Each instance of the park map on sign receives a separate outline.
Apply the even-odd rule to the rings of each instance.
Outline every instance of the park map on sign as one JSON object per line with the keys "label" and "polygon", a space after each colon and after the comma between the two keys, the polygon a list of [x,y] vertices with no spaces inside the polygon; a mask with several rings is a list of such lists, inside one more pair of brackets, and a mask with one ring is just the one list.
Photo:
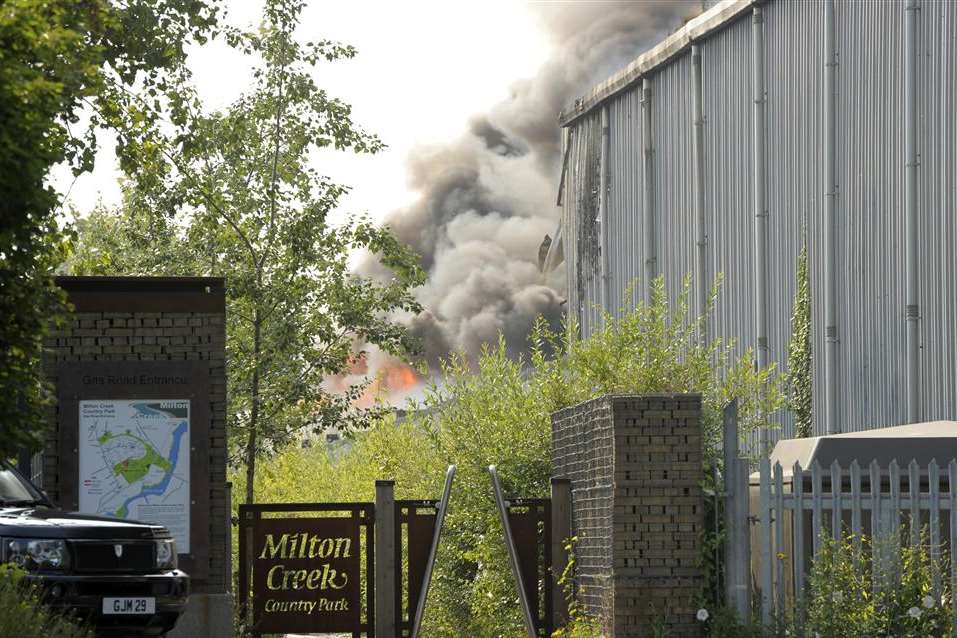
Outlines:
{"label": "park map on sign", "polygon": [[165,525],[175,537],[179,553],[189,553],[189,445],[190,405],[188,400],[92,400],[80,402],[80,434],[79,461],[80,477],[79,506],[81,511]]}

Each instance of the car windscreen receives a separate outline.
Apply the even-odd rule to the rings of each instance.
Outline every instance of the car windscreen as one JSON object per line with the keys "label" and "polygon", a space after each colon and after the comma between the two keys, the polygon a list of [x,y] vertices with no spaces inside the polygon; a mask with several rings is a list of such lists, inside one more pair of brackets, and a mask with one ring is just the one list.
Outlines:
{"label": "car windscreen", "polygon": [[0,502],[16,502],[37,501],[42,497],[37,493],[13,471],[7,467],[0,466]]}

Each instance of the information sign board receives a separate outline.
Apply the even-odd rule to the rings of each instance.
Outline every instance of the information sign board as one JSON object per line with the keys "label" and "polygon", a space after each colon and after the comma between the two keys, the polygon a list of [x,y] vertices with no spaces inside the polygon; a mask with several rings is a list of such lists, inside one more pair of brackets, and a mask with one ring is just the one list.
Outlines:
{"label": "information sign board", "polygon": [[104,399],[79,401],[78,463],[79,467],[79,511],[159,524],[167,527],[173,535],[180,553],[189,554],[190,550],[190,402],[186,399]]}

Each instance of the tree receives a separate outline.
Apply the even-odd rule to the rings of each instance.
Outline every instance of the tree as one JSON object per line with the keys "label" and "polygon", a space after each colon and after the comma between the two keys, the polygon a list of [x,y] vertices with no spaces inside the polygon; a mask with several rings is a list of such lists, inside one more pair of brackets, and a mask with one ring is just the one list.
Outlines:
{"label": "tree", "polygon": [[43,339],[66,311],[64,296],[51,280],[54,267],[62,260],[66,237],[57,225],[58,195],[44,182],[51,167],[66,160],[77,174],[93,167],[98,120],[95,114],[86,130],[77,130],[82,107],[109,108],[110,94],[104,87],[159,83],[185,56],[185,46],[194,39],[202,42],[215,25],[218,9],[211,0],[128,0],[112,3],[105,0],[8,0],[0,5],[0,150],[0,456],[9,457],[22,447],[35,448],[42,443],[45,421],[44,408],[51,394],[41,367]]}
{"label": "tree", "polygon": [[[339,225],[328,219],[347,189],[315,171],[309,164],[310,153],[323,147],[373,153],[382,148],[381,140],[358,127],[351,119],[350,107],[318,87],[309,72],[320,62],[354,57],[354,48],[326,41],[302,45],[293,37],[304,4],[297,0],[267,0],[261,28],[254,33],[228,31],[228,43],[256,60],[253,86],[224,111],[206,113],[186,79],[151,95],[117,94],[116,104],[123,106],[110,122],[120,130],[120,152],[129,180],[120,219],[100,213],[83,234],[74,267],[77,272],[159,272],[165,267],[227,277],[227,351],[229,358],[229,422],[232,435],[243,440],[238,455],[246,469],[246,501],[252,502],[257,457],[286,441],[305,426],[350,428],[364,425],[374,414],[352,408],[362,389],[357,385],[339,396],[322,389],[324,376],[346,372],[353,361],[355,343],[371,344],[400,357],[416,349],[403,327],[385,318],[396,311],[419,312],[410,290],[425,280],[415,254],[365,217],[351,217]],[[357,276],[348,271],[349,256],[359,249],[373,252],[395,275],[385,284]],[[162,249],[144,256],[142,236],[164,241],[157,231],[168,232],[178,260],[169,265]],[[107,239],[104,222],[126,230],[126,240]],[[140,114],[124,119],[121,112]],[[139,249],[133,238],[140,231]]]}
{"label": "tree", "polygon": [[795,434],[799,437],[808,437],[813,435],[812,384],[811,308],[810,287],[808,268],[808,255],[806,238],[798,258],[797,271],[797,285],[791,322],[792,334],[788,350],[788,369],[787,378],[789,407],[795,416]]}

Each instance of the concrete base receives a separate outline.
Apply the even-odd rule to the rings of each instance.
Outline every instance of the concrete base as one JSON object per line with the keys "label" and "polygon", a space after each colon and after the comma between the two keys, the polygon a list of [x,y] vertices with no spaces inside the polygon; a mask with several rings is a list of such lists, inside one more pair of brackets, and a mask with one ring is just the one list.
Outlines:
{"label": "concrete base", "polygon": [[192,593],[186,611],[179,620],[175,628],[168,634],[168,638],[233,638],[233,596],[229,594],[218,594]]}

